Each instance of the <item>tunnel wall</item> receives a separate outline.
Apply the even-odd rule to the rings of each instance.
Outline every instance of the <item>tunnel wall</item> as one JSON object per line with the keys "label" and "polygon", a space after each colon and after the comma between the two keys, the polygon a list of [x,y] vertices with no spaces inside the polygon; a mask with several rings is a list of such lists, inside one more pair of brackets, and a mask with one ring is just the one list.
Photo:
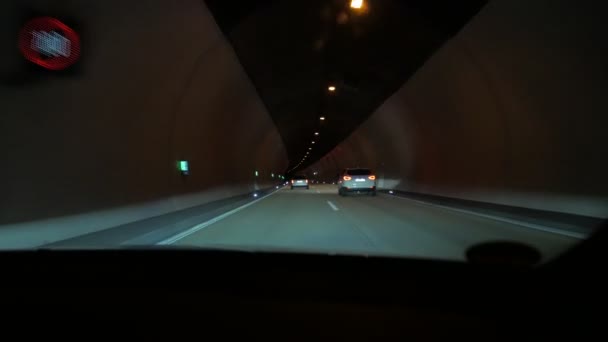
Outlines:
{"label": "tunnel wall", "polygon": [[374,168],[379,176],[379,187],[597,217],[608,217],[608,169],[606,136],[608,105],[606,100],[608,73],[608,44],[603,34],[607,29],[601,2],[493,0],[456,36],[432,56],[417,73],[348,138],[308,170],[332,178],[343,168],[357,166]]}
{"label": "tunnel wall", "polygon": [[[3,29],[0,35],[0,151],[3,159],[0,174],[0,247],[25,247],[50,242],[273,186],[277,181],[270,173],[282,173],[287,166],[287,156],[281,139],[269,115],[229,44],[216,25],[204,2],[199,0],[91,1],[19,1],[4,1],[0,21]],[[68,72],[44,73],[26,64],[16,48],[18,30],[29,12],[69,19],[76,23],[83,43],[82,60]],[[177,160],[189,160],[191,172],[186,178],[178,171]]]}

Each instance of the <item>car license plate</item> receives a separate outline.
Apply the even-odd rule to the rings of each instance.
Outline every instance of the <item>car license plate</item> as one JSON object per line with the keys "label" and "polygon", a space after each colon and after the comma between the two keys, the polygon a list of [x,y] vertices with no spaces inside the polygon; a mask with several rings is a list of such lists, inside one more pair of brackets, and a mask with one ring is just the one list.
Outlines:
{"label": "car license plate", "polygon": [[356,182],[363,182],[366,180],[364,179],[356,179]]}

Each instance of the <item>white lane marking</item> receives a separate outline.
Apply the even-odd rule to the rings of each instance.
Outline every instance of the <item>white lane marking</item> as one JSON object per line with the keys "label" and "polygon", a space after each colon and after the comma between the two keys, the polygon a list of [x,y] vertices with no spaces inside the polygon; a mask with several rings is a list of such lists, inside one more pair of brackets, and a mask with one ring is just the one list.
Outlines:
{"label": "white lane marking", "polygon": [[580,239],[584,239],[589,236],[585,234],[567,231],[559,229],[526,222],[495,216],[472,211],[463,209],[454,208],[442,205],[435,204],[418,200],[411,199],[404,197],[381,194],[386,197],[398,198],[428,206],[440,208],[457,212],[468,214],[493,220],[501,222],[508,223],[545,232],[547,232],[570,237]]}
{"label": "white lane marking", "polygon": [[328,205],[335,211],[337,211],[340,209],[337,206],[330,201],[327,201]]}
{"label": "white lane marking", "polygon": [[257,199],[242,206],[236,208],[218,216],[212,219],[197,225],[189,229],[171,237],[157,243],[157,245],[170,245],[213,224],[218,222],[248,207],[282,190],[277,190],[263,197]]}
{"label": "white lane marking", "polygon": [[320,194],[320,190],[316,190],[316,192]]}

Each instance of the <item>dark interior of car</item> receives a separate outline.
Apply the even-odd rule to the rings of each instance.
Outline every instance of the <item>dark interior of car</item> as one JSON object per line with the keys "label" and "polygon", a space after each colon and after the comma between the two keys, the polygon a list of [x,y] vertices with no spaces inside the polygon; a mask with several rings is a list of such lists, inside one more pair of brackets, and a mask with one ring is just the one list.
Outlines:
{"label": "dark interior of car", "polygon": [[468,250],[468,263],[444,261],[335,255],[264,253],[244,250],[196,249],[52,250],[1,252],[4,327],[11,327],[12,323],[76,325],[84,329],[101,329],[105,331],[136,331],[143,336],[156,336],[160,333],[183,336],[203,337],[213,333],[223,337],[235,336],[270,337],[293,340],[320,337],[355,340],[372,340],[388,338],[426,340],[498,340],[511,341],[522,338],[544,340],[554,339],[585,340],[605,333],[602,327],[606,302],[606,279],[602,261],[606,259],[606,231],[604,226],[592,237],[558,258],[540,266],[530,266],[536,255],[526,247],[507,243],[475,247]]}

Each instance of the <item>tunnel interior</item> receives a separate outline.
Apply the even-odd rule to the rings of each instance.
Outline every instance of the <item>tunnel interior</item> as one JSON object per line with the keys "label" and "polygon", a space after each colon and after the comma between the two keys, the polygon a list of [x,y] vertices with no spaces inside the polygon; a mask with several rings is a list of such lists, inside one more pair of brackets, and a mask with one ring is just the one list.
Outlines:
{"label": "tunnel interior", "polygon": [[[515,206],[606,218],[608,185],[605,179],[608,163],[604,157],[605,151],[606,104],[602,95],[607,74],[604,61],[608,51],[601,38],[602,20],[594,6],[574,6],[567,1],[526,3],[517,1],[492,1],[453,38],[445,44],[396,92],[387,100],[357,129],[350,136],[308,169],[309,174],[315,172],[332,180],[342,167],[365,166],[377,170],[381,179],[379,187]],[[575,18],[585,18],[584,23]]]}
{"label": "tunnel interior", "polygon": [[220,27],[227,37],[273,119],[285,144],[289,157],[289,174],[297,173],[326,154],[353,131],[380,105],[414,74],[435,51],[458,32],[484,5],[487,1],[472,0],[455,2],[441,1],[406,1],[388,0],[367,2],[364,8],[356,10],[350,8],[350,1],[308,1],[304,4],[297,4],[287,1],[269,1],[255,2],[235,11],[240,5],[239,1],[207,0],[208,5]]}
{"label": "tunnel interior", "polygon": [[[605,100],[608,50],[603,34],[605,27],[600,4],[577,5],[563,1],[365,1],[362,9],[351,9],[349,1],[258,1],[240,5],[235,1],[167,0],[68,2],[41,0],[9,0],[0,14],[0,145],[4,163],[0,169],[0,248],[17,248],[43,245],[242,196],[256,196],[284,185],[292,174],[306,174],[314,183],[335,183],[342,168],[363,167],[375,170],[378,190],[424,195],[601,220],[608,216],[608,192],[605,129],[608,125]],[[17,47],[25,22],[40,16],[58,18],[76,31],[82,44],[78,61],[65,70],[47,70],[26,60]]]}

